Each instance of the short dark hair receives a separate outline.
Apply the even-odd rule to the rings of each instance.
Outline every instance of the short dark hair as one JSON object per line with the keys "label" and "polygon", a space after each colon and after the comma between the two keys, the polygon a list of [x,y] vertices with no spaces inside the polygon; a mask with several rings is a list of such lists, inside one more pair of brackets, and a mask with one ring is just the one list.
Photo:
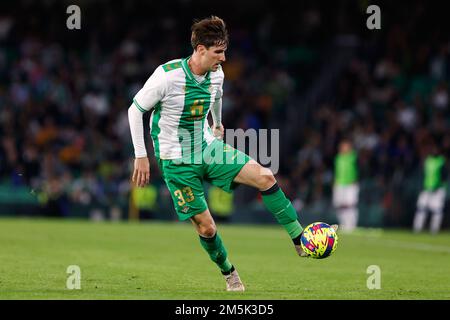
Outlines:
{"label": "short dark hair", "polygon": [[221,46],[223,45],[228,46],[229,40],[225,22],[220,18],[216,16],[212,16],[201,20],[195,20],[191,28],[192,33],[191,36],[191,45],[195,51],[198,45],[204,45],[207,49],[212,46]]}

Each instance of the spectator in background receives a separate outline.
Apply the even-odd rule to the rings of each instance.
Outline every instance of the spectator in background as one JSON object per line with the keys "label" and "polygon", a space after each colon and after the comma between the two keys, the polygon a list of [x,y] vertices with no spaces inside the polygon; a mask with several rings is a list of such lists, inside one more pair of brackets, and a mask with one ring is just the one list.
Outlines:
{"label": "spectator in background", "polygon": [[351,232],[356,228],[358,221],[358,197],[359,191],[357,167],[357,155],[350,141],[344,138],[339,145],[339,151],[335,158],[335,165],[333,193],[333,206],[335,207],[338,221],[340,226],[344,232]]}
{"label": "spectator in background", "polygon": [[445,202],[447,173],[445,162],[447,161],[441,153],[437,145],[434,142],[431,147],[431,151],[424,161],[424,177],[423,190],[420,192],[417,203],[417,210],[414,217],[413,228],[414,232],[419,232],[423,230],[426,220],[428,211],[432,211],[432,216],[430,224],[430,230],[432,234],[436,234],[440,230],[443,218],[443,211]]}
{"label": "spectator in background", "polygon": [[[450,157],[450,44],[438,17],[428,25],[424,34],[421,16],[444,15],[433,3],[411,1],[411,12],[423,12],[420,16],[404,16],[403,6],[390,6],[391,23],[383,24],[383,34],[366,32],[358,26],[366,11],[346,16],[345,23],[357,41],[352,54],[333,45],[343,31],[332,17],[338,7],[347,5],[339,0],[332,6],[321,6],[315,3],[299,3],[305,10],[287,10],[282,20],[266,5],[258,7],[261,17],[251,33],[247,19],[240,19],[232,10],[235,42],[224,67],[228,80],[224,86],[223,117],[225,128],[232,123],[243,129],[280,128],[280,169],[291,187],[300,209],[321,213],[330,211],[315,205],[331,202],[336,143],[344,136],[350,137],[358,154],[358,181],[369,188],[361,188],[359,201],[365,205],[382,206],[383,213],[378,225],[398,226],[408,221],[413,209],[404,205],[405,199],[417,198],[416,189],[422,182],[418,174],[422,170],[420,160],[427,155],[428,135],[442,134],[442,147],[446,157]],[[92,209],[113,212],[119,202],[125,217],[130,193],[129,178],[132,168],[129,158],[132,153],[126,104],[161,61],[186,53],[178,27],[191,23],[191,14],[170,10],[186,0],[177,0],[172,3],[113,1],[99,20],[95,14],[84,17],[83,32],[71,32],[64,28],[56,28],[48,14],[65,8],[62,1],[48,1],[43,4],[26,0],[12,2],[3,1],[0,22],[0,187],[29,187],[48,198],[55,196],[54,190],[67,195],[69,215],[77,215],[78,208],[88,217]],[[242,189],[245,196],[236,198],[234,209],[239,210],[252,201],[258,201],[253,192]],[[298,12],[306,12],[306,28],[288,35],[284,30],[293,30]],[[173,211],[169,191],[162,186],[158,191],[158,199]],[[366,203],[365,198],[380,193],[392,201]],[[86,11],[102,10],[104,5],[94,1],[83,4]],[[196,13],[202,6],[191,1],[188,7]],[[254,7],[242,5],[239,12],[253,12]],[[128,21],[122,20],[124,12],[135,19]],[[149,130],[149,119],[144,119],[145,131]],[[64,181],[62,190],[54,179]],[[154,181],[163,184],[162,178],[154,176]],[[69,172],[70,182],[62,179]],[[110,174],[111,160],[115,169]],[[153,18],[148,20],[148,12],[152,12]]]}

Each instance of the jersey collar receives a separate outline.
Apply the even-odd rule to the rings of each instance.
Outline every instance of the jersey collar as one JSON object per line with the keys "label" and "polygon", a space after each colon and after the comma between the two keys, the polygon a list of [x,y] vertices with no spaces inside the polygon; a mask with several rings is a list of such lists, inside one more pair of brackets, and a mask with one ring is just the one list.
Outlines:
{"label": "jersey collar", "polygon": [[198,85],[200,85],[202,84],[209,79],[210,75],[210,71],[208,71],[206,75],[204,80],[202,82],[198,82],[197,80],[192,73],[192,72],[189,67],[188,62],[188,60],[192,57],[190,56],[182,60],[181,64],[184,71],[188,78],[193,82]]}

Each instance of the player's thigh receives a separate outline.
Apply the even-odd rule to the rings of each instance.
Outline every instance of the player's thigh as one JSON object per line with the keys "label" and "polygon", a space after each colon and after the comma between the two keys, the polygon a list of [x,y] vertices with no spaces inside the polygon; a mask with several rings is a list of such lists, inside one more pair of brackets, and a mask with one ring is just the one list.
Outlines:
{"label": "player's thigh", "polygon": [[207,208],[204,192],[202,179],[195,165],[187,164],[175,164],[170,161],[166,161],[163,166],[163,171],[164,179],[171,195],[175,210],[180,220],[186,220],[197,214],[204,212]]}
{"label": "player's thigh", "polygon": [[204,179],[215,186],[216,186],[227,192],[230,192],[235,189],[238,184],[235,182],[236,178],[247,164],[248,162],[252,161],[250,157],[244,153],[220,141],[215,141],[212,146],[216,152],[212,161],[205,161],[204,166],[204,173],[205,171]]}
{"label": "player's thigh", "polygon": [[334,207],[339,207],[343,205],[344,203],[344,192],[343,188],[345,187],[338,185],[334,185],[333,190],[332,202]]}
{"label": "player's thigh", "polygon": [[345,202],[346,202],[348,206],[353,206],[357,205],[358,201],[359,187],[357,184],[353,184],[345,187]]}
{"label": "player's thigh", "polygon": [[244,165],[237,176],[235,178],[233,182],[254,187],[260,190],[264,190],[268,189],[273,186],[276,180],[271,170],[267,168],[263,167],[258,163],[252,159]]}
{"label": "player's thigh", "polygon": [[445,189],[441,188],[431,193],[429,201],[429,208],[435,212],[437,212],[442,211],[444,206],[445,200]]}
{"label": "player's thigh", "polygon": [[430,192],[426,191],[421,191],[418,198],[417,203],[417,207],[422,208],[426,208],[428,205],[430,194]]}

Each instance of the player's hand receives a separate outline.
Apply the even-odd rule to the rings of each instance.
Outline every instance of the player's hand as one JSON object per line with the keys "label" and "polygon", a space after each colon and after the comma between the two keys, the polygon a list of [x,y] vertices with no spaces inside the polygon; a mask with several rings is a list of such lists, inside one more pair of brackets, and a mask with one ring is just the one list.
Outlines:
{"label": "player's hand", "polygon": [[219,125],[213,124],[212,128],[213,132],[213,135],[220,140],[222,140],[224,135],[224,128],[222,124]]}
{"label": "player's hand", "polygon": [[150,177],[150,166],[149,161],[147,157],[142,157],[144,158],[136,158],[134,162],[134,169],[132,179],[133,183],[134,183],[139,187],[143,187],[147,184],[149,183]]}

